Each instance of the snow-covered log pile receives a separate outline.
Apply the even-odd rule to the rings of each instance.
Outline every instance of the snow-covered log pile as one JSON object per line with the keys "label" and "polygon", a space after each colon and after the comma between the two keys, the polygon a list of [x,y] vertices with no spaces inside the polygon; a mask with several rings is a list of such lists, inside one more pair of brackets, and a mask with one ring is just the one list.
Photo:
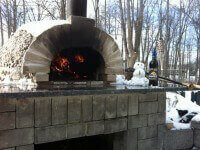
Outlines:
{"label": "snow-covered log pile", "polygon": [[[26,77],[23,76],[22,72],[23,58],[26,51],[30,45],[33,39],[33,35],[24,30],[18,30],[12,35],[11,36],[9,40],[5,43],[0,52],[0,80],[1,82],[5,81],[4,82],[9,79],[10,81],[19,80]],[[30,75],[25,78],[32,78],[31,77],[31,75]]]}
{"label": "snow-covered log pile", "polygon": [[0,84],[4,84],[8,85],[13,84],[24,84],[35,84],[35,80],[33,75],[31,74],[25,74],[27,75],[22,74],[22,68],[25,54],[32,42],[32,41],[45,31],[55,26],[65,24],[68,22],[65,20],[45,20],[43,21],[33,22],[26,24],[22,25],[14,34],[12,34],[8,41],[5,43],[0,52]]}

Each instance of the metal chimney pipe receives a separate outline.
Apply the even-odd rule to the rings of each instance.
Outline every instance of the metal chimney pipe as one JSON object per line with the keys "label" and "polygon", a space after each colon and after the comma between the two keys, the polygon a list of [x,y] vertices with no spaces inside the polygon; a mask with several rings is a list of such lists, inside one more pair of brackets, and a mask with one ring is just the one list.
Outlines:
{"label": "metal chimney pipe", "polygon": [[68,15],[79,16],[86,17],[87,15],[87,0],[67,0],[67,13]]}

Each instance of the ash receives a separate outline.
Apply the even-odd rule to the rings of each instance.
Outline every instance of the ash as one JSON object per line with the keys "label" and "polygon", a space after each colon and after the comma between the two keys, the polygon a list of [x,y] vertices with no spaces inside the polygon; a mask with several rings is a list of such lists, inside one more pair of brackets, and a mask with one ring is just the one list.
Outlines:
{"label": "ash", "polygon": [[11,36],[9,40],[5,43],[0,52],[0,84],[14,84],[18,83],[22,84],[22,81],[24,82],[23,84],[26,84],[26,81],[28,84],[33,83],[34,83],[34,80],[33,75],[29,74],[27,75],[23,75],[22,70],[23,62],[25,53],[32,42],[33,40],[33,35],[24,30],[18,30],[12,35]]}

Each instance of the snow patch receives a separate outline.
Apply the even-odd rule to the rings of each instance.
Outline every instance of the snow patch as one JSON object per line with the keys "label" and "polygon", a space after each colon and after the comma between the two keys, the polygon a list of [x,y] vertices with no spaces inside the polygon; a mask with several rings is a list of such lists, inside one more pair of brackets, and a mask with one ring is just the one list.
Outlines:
{"label": "snow patch", "polygon": [[[191,123],[190,121],[187,123],[182,123],[190,117],[196,116],[192,119],[196,119],[194,118],[197,117],[196,120],[200,119],[200,117],[198,117],[200,114],[200,106],[199,106],[191,101],[191,100],[180,95],[176,93],[168,92],[166,94],[167,99],[166,104],[166,123],[173,123],[173,127],[175,127],[171,130],[175,130],[188,129],[191,127]],[[186,114],[183,114],[183,116],[180,116],[178,112],[178,111],[182,110],[180,111],[186,111]]]}
{"label": "snow patch", "polygon": [[192,120],[192,121],[199,122],[200,122],[200,114],[196,115]]}
{"label": "snow patch", "polygon": [[145,77],[144,64],[140,62],[136,62],[134,66],[134,70],[135,69],[133,73],[133,78],[132,76],[131,80],[126,80],[124,75],[117,75],[116,78],[116,83],[120,85],[125,85],[136,86],[147,87],[149,84],[149,80]]}
{"label": "snow patch", "polygon": [[41,21],[37,21],[28,23],[23,25],[19,28],[17,29],[20,30],[26,30],[29,34],[30,32],[33,36],[37,37],[38,36],[45,31],[55,26],[60,25],[67,24],[67,20],[43,20]]}

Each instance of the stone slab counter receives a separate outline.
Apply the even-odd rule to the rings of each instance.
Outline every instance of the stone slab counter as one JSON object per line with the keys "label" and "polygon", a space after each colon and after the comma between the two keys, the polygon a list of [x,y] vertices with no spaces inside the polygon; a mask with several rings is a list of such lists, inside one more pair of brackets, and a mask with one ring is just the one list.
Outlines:
{"label": "stone slab counter", "polygon": [[145,88],[121,89],[114,86],[109,87],[73,88],[51,89],[45,89],[29,91],[5,91],[0,93],[0,150],[9,149],[21,150],[22,149],[34,150],[34,146],[39,144],[60,141],[68,139],[92,136],[97,135],[112,135],[113,150],[133,150],[162,149],[163,138],[160,136],[164,131],[159,128],[165,124],[166,91],[186,90],[183,88]]}
{"label": "stone slab counter", "polygon": [[121,85],[106,85],[102,84],[86,85],[82,85],[78,83],[80,85],[75,85],[75,82],[73,85],[67,84],[68,85],[62,84],[58,84],[50,85],[52,84],[40,86],[36,88],[34,87],[28,87],[24,86],[23,89],[21,86],[20,88],[15,86],[4,86],[0,84],[0,98],[24,98],[29,97],[27,98],[34,97],[40,97],[59,96],[87,95],[91,95],[93,94],[97,95],[106,94],[116,94],[131,93],[136,92],[140,93],[159,92],[169,92],[184,91],[189,90],[185,87],[140,87]]}

